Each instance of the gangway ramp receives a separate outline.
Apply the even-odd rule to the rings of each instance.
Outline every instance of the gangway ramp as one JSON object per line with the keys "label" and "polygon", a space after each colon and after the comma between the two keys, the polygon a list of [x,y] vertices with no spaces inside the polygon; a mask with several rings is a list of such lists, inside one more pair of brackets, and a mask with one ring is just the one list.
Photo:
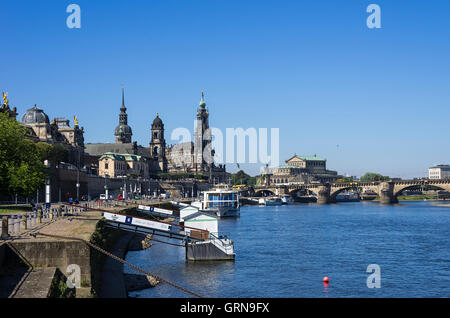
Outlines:
{"label": "gangway ramp", "polygon": [[184,226],[155,220],[151,220],[139,217],[110,212],[103,212],[103,215],[106,220],[107,226],[114,228],[142,234],[149,234],[182,240],[187,242],[192,241],[201,241],[201,239],[189,236],[184,230]]}
{"label": "gangway ramp", "polygon": [[137,211],[148,214],[164,218],[175,217],[174,213],[175,211],[151,206],[139,205],[138,204]]}
{"label": "gangway ramp", "polygon": [[106,220],[106,225],[110,227],[137,233],[158,235],[164,237],[178,239],[185,242],[186,254],[186,259],[191,261],[228,260],[234,260],[235,256],[234,249],[234,242],[226,238],[221,238],[205,230],[197,228],[155,220],[152,220],[140,217],[105,211],[103,215]]}

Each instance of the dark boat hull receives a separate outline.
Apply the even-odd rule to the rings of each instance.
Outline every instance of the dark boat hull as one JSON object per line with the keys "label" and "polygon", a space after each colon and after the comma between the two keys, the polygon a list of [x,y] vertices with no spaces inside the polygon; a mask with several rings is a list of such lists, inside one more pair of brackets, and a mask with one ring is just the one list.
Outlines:
{"label": "dark boat hull", "polygon": [[306,196],[300,196],[298,197],[294,197],[294,202],[299,203],[315,203],[317,202],[317,198],[316,197]]}

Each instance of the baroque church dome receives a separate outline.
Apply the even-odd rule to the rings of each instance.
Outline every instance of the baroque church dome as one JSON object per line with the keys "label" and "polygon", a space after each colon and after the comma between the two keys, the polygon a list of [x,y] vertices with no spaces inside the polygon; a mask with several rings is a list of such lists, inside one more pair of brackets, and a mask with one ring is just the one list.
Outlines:
{"label": "baroque church dome", "polygon": [[122,129],[122,133],[124,134],[132,134],[132,130],[130,126],[126,124],[119,124],[115,129],[115,135],[118,136]]}
{"label": "baroque church dome", "polygon": [[49,119],[42,109],[37,108],[36,104],[34,107],[27,110],[27,112],[23,115],[22,120],[22,124],[28,124],[45,123],[49,123]]}
{"label": "baroque church dome", "polygon": [[152,128],[161,128],[163,127],[163,123],[161,119],[160,120],[159,115],[157,112],[157,115],[155,119],[154,119],[152,124]]}

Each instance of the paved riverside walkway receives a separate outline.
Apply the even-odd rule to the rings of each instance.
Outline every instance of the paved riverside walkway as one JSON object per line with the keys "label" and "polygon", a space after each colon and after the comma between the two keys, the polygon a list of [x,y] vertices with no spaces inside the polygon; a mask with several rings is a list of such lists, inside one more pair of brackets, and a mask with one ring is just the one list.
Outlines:
{"label": "paved riverside walkway", "polygon": [[19,284],[9,297],[13,298],[47,298],[49,293],[51,284],[54,278],[56,271],[56,267],[49,267],[47,268],[43,268],[35,269],[28,273],[26,278],[21,285]]}
{"label": "paved riverside walkway", "polygon": [[[33,268],[2,269],[4,275],[0,275],[0,286],[3,291],[0,295],[0,297],[15,297],[36,298],[47,297],[51,281],[50,276],[54,276],[55,270],[58,266],[61,272],[65,273],[67,265],[64,263],[64,259],[70,256],[67,254],[72,251],[71,257],[78,256],[89,263],[83,243],[75,242],[80,245],[79,255],[77,250],[73,250],[73,240],[56,238],[41,236],[34,237],[29,234],[35,231],[47,234],[72,237],[83,239],[89,241],[96,228],[97,223],[101,218],[101,212],[95,211],[86,211],[73,216],[59,217],[45,222],[29,228],[27,230],[12,234],[9,239],[4,240],[0,240],[0,243],[11,243],[13,248],[18,248],[18,249],[27,263],[33,263]],[[90,295],[85,290],[91,289],[82,287],[77,290],[77,297],[87,297]],[[64,247],[72,248],[72,250],[68,250]],[[65,243],[70,245],[60,245]]]}

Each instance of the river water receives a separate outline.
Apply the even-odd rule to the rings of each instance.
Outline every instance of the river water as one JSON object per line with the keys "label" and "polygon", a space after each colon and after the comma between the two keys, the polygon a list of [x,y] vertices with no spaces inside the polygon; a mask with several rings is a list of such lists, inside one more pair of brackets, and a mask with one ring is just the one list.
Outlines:
{"label": "river water", "polygon": [[[327,205],[307,204],[272,207],[246,206],[241,208],[241,217],[232,219],[220,219],[218,231],[226,233],[235,243],[236,260],[232,262],[186,263],[184,248],[155,242],[149,250],[127,253],[127,260],[159,276],[207,297],[450,297],[450,207],[439,207],[430,202],[409,202],[391,206],[384,206],[374,202],[362,202]],[[160,284],[155,288],[130,293],[130,297],[186,297],[190,296],[166,284]],[[366,272],[368,264],[377,264],[380,268],[381,288],[368,288],[366,282],[371,273]],[[331,279],[329,285],[325,286],[322,280],[325,275]],[[125,272],[134,272],[129,267],[125,266]]]}

